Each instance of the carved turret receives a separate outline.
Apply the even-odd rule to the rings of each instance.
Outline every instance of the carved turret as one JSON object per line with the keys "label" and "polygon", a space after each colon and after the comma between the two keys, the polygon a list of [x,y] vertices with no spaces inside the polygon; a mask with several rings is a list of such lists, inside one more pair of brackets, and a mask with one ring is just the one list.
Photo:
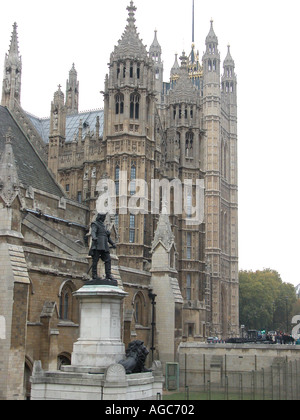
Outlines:
{"label": "carved turret", "polygon": [[60,151],[64,146],[65,142],[66,122],[66,107],[64,104],[64,95],[61,90],[61,86],[59,85],[57,90],[54,95],[54,99],[51,105],[50,127],[49,144],[48,162],[48,166],[57,178],[58,164]]}
{"label": "carved turret", "polygon": [[66,101],[67,115],[69,115],[78,114],[79,94],[79,83],[77,80],[77,71],[76,71],[74,63],[73,64],[71,71],[70,69],[69,75],[69,79],[67,80],[66,87]]}

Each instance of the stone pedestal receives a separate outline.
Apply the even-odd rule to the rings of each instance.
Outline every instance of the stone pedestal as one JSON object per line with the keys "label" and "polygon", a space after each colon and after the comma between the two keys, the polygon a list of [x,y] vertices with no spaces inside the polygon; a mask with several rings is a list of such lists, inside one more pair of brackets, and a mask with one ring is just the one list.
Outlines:
{"label": "stone pedestal", "polygon": [[80,332],[78,341],[73,345],[72,361],[71,366],[64,366],[61,371],[45,372],[42,368],[41,362],[35,362],[31,382],[31,400],[38,400],[144,400],[142,399],[155,400],[158,393],[162,395],[163,377],[160,363],[153,365],[154,372],[150,372],[131,375],[127,375],[123,366],[117,363],[125,358],[125,347],[121,338],[122,303],[127,294],[121,288],[107,285],[87,285],[75,293],[80,302]]}
{"label": "stone pedestal", "polygon": [[127,294],[118,287],[92,285],[94,286],[85,286],[74,294],[80,301],[80,336],[77,342],[74,344],[72,358],[72,365],[77,367],[106,368],[112,364],[117,363],[124,358],[125,348],[121,338],[121,315],[122,304],[123,300]]}

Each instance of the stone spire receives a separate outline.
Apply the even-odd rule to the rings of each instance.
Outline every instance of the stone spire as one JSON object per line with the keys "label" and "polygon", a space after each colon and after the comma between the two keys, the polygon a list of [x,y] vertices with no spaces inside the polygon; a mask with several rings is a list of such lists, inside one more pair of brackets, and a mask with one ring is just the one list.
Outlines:
{"label": "stone spire", "polygon": [[78,114],[79,94],[79,83],[77,80],[77,72],[75,68],[75,64],[73,63],[72,67],[69,73],[69,79],[67,80],[66,87],[66,101],[67,115],[71,115]]}
{"label": "stone spire", "polygon": [[17,26],[16,21],[13,26],[13,30],[12,34],[10,47],[9,52],[9,56],[11,57],[15,56],[17,60],[19,59],[19,55],[18,40],[17,30]]}
{"label": "stone spire", "polygon": [[224,66],[230,66],[234,67],[235,66],[234,61],[231,55],[230,49],[230,45],[228,45],[228,48],[227,55],[224,61]]}
{"label": "stone spire", "polygon": [[226,95],[227,95],[228,93],[231,98],[228,97],[228,99],[231,103],[232,104],[236,105],[236,100],[237,100],[236,96],[237,86],[237,77],[235,73],[235,63],[231,55],[230,49],[230,45],[228,45],[228,52],[223,64],[224,71],[222,77],[222,93]]}
{"label": "stone spire", "polygon": [[157,93],[158,105],[161,105],[163,101],[163,79],[164,65],[162,59],[162,49],[158,41],[157,36],[157,30],[155,30],[155,34],[154,39],[149,51],[149,54],[152,59],[154,63],[155,81],[155,90]]}
{"label": "stone spire", "polygon": [[162,49],[158,41],[157,36],[157,30],[155,30],[155,34],[154,39],[149,51],[150,55],[155,62],[161,63],[161,59]]}
{"label": "stone spire", "polygon": [[175,61],[172,68],[171,69],[170,75],[171,87],[173,88],[175,85],[179,77],[180,65],[179,67],[178,59],[178,55],[176,52],[175,57]]}
{"label": "stone spire", "polygon": [[64,95],[61,89],[61,85],[59,85],[57,90],[54,94],[54,98],[51,104],[51,108],[50,129],[50,136],[57,135],[65,138],[65,128],[66,124],[65,119],[66,115],[66,108],[64,102]]}
{"label": "stone spire", "polygon": [[114,53],[113,52],[115,58],[133,58],[146,59],[148,56],[146,48],[142,41],[139,37],[135,23],[136,19],[135,18],[136,6],[135,8],[134,4],[132,0],[127,8],[129,15],[127,21],[128,23],[122,36],[121,40],[119,40],[118,44],[115,48]]}
{"label": "stone spire", "polygon": [[175,245],[175,237],[172,231],[171,225],[167,209],[167,205],[166,202],[163,206],[162,211],[160,215],[157,227],[152,245],[152,251],[153,253],[159,243],[169,252],[171,248]]}
{"label": "stone spire", "polygon": [[8,54],[5,55],[4,73],[2,91],[2,98],[1,105],[13,110],[15,99],[20,105],[21,89],[21,84],[22,62],[21,57],[19,54],[18,40],[17,29],[17,24],[14,22],[12,35]]}
{"label": "stone spire", "polygon": [[206,50],[203,56],[204,78],[204,84],[208,87],[213,84],[215,87],[220,84],[220,63],[221,63],[219,50],[218,49],[218,39],[215,33],[213,25],[213,20],[211,20],[210,30],[206,39]]}
{"label": "stone spire", "polygon": [[66,131],[66,115],[67,115],[64,97],[60,84],[57,91],[54,94],[54,98],[51,104],[50,124],[49,137],[48,167],[52,171],[53,175],[57,178],[58,174],[58,167],[59,157],[63,147],[65,143]]}
{"label": "stone spire", "polygon": [[173,66],[171,70],[171,75],[177,75],[179,71],[180,67],[178,61],[178,55],[176,52],[175,56],[175,60]]}
{"label": "stone spire", "polygon": [[206,39],[206,44],[212,43],[213,44],[217,44],[218,46],[218,39],[215,33],[213,25],[213,20],[210,21],[211,24],[209,33]]}

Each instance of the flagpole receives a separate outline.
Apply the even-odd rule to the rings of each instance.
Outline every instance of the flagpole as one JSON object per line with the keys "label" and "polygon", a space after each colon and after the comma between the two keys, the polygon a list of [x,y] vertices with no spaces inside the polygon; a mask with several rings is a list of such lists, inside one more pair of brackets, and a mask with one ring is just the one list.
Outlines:
{"label": "flagpole", "polygon": [[192,43],[196,42],[195,41],[195,39],[193,38],[195,38],[194,34],[195,36],[195,11],[194,0],[193,1],[192,16]]}

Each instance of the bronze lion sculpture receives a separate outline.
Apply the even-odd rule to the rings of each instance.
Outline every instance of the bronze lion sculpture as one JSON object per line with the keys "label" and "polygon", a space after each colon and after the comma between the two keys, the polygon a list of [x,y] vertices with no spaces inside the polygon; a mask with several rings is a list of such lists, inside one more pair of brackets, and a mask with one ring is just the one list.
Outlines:
{"label": "bronze lion sculpture", "polygon": [[143,342],[139,340],[137,340],[130,343],[126,352],[126,359],[119,362],[125,369],[127,374],[142,373],[147,372],[151,372],[151,370],[146,369],[145,366],[146,359],[149,353]]}

